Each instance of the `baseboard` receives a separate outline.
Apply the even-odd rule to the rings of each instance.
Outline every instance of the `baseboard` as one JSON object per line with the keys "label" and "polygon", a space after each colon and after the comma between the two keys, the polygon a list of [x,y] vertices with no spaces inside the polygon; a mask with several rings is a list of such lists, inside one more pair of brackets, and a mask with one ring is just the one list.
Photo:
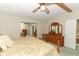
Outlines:
{"label": "baseboard", "polygon": [[77,46],[79,46],[78,42],[76,45]]}

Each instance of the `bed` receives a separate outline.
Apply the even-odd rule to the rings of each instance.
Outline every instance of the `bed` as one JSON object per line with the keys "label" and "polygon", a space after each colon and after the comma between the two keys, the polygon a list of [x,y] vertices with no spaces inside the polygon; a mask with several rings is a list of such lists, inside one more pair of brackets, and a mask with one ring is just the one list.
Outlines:
{"label": "bed", "polygon": [[59,55],[55,47],[54,47],[50,44],[47,43],[43,41],[38,39],[38,38],[27,36],[25,37],[20,37],[15,41],[14,41],[12,46],[8,47],[7,46],[7,50],[3,51],[0,52],[0,56],[58,56]]}

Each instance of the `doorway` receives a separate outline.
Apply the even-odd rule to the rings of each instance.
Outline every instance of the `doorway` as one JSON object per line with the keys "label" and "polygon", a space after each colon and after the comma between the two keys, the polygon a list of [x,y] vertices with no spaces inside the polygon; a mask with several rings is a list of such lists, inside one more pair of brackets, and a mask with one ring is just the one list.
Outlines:
{"label": "doorway", "polygon": [[22,22],[20,23],[21,29],[21,36],[27,36],[25,35],[37,37],[37,23],[26,22]]}

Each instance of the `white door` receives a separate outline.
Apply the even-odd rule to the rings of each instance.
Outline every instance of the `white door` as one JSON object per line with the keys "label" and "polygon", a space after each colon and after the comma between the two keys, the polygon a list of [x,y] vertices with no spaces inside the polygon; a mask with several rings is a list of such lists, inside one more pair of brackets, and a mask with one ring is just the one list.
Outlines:
{"label": "white door", "polygon": [[76,20],[67,20],[65,23],[65,36],[64,43],[65,47],[72,48],[72,49],[76,49]]}

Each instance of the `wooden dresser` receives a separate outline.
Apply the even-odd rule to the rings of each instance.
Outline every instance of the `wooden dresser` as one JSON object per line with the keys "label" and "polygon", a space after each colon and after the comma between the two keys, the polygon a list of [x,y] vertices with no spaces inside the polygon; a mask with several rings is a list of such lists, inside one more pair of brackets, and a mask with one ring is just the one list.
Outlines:
{"label": "wooden dresser", "polygon": [[64,46],[64,37],[62,35],[62,27],[59,23],[55,22],[53,23],[48,27],[50,28],[49,33],[45,34],[43,34],[43,37],[45,41],[50,42],[54,44],[61,46],[60,47]]}

